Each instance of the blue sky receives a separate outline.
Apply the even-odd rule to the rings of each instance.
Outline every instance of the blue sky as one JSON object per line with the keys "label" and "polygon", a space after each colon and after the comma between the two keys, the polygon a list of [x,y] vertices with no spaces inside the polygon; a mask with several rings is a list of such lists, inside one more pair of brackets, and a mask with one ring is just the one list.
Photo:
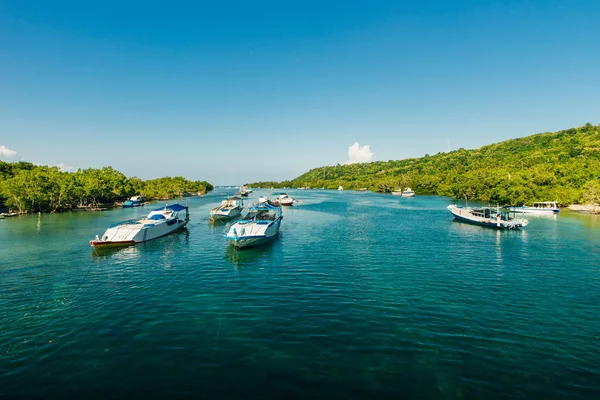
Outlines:
{"label": "blue sky", "polygon": [[175,174],[223,185],[259,180],[290,179],[312,168],[348,161],[348,148],[356,142],[369,146],[375,160],[403,159],[462,147],[469,148],[535,133],[600,122],[600,63],[598,18],[600,9],[599,1],[301,1],[162,2],[34,1],[0,2],[0,145],[18,153],[10,159],[5,151],[3,159],[80,167],[112,166],[127,174],[148,178]]}

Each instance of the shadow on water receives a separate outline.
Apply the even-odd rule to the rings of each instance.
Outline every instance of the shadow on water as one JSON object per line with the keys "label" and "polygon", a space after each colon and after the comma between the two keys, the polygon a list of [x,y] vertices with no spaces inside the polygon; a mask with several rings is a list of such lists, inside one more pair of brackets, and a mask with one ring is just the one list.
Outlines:
{"label": "shadow on water", "polygon": [[236,267],[240,267],[255,263],[257,260],[268,259],[273,255],[273,250],[275,246],[275,242],[278,240],[277,238],[259,246],[239,249],[232,245],[228,245],[224,258],[231,262],[232,265]]}

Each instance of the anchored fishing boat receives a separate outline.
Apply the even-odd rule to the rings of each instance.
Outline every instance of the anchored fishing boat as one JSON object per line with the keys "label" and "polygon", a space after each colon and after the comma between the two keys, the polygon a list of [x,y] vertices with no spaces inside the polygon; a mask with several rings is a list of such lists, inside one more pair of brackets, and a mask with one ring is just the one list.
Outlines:
{"label": "anchored fishing boat", "polygon": [[231,226],[225,237],[234,246],[240,248],[261,245],[273,239],[278,235],[282,216],[282,208],[265,199],[265,201],[254,204],[249,207],[249,213],[243,219],[239,220]]}
{"label": "anchored fishing boat", "polygon": [[213,208],[210,212],[210,218],[215,221],[224,220],[229,220],[240,216],[243,209],[243,199],[237,196],[233,196],[225,200],[223,200],[220,206]]}
{"label": "anchored fishing boat", "polygon": [[558,213],[560,210],[555,201],[550,201],[552,202],[546,201],[548,202],[534,202],[532,206],[516,206],[510,207],[510,210],[517,212],[535,214],[550,215]]}
{"label": "anchored fishing boat", "polygon": [[513,217],[510,216],[510,211],[504,211],[499,207],[480,207],[476,208],[466,207],[462,207],[455,205],[449,205],[447,208],[452,214],[456,220],[478,225],[501,229],[519,229],[528,225],[528,220],[524,218],[522,213],[520,218],[516,218],[516,213],[513,214]]}
{"label": "anchored fishing boat", "polygon": [[[154,239],[174,232],[179,229],[183,228],[189,221],[189,212],[188,207],[179,204],[167,205],[157,209],[149,213],[147,217],[135,220],[129,220],[111,225],[104,233],[101,238],[97,235],[95,240],[90,240],[90,245],[95,248],[106,247],[126,246]],[[185,211],[183,218],[181,218],[181,213]]]}
{"label": "anchored fishing boat", "polygon": [[246,187],[247,186],[242,185],[240,188],[239,195],[242,197],[248,197],[248,195],[253,191]]}

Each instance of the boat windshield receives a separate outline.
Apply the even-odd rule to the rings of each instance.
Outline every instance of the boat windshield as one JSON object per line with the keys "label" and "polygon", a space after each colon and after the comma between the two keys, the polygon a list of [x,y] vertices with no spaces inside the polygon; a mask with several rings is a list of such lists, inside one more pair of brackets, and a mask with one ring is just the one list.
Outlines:
{"label": "boat windshield", "polygon": [[271,220],[275,220],[277,216],[275,211],[271,210],[259,210],[255,211],[250,211],[244,219],[246,221],[252,221]]}

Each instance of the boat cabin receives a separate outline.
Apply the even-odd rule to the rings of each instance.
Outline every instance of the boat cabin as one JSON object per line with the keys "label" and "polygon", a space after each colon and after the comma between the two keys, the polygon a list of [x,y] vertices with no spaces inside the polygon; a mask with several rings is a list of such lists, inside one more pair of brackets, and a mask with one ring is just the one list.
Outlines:
{"label": "boat cabin", "polygon": [[553,201],[551,202],[534,202],[533,204],[533,208],[542,209],[554,209],[558,208],[557,203]]}

